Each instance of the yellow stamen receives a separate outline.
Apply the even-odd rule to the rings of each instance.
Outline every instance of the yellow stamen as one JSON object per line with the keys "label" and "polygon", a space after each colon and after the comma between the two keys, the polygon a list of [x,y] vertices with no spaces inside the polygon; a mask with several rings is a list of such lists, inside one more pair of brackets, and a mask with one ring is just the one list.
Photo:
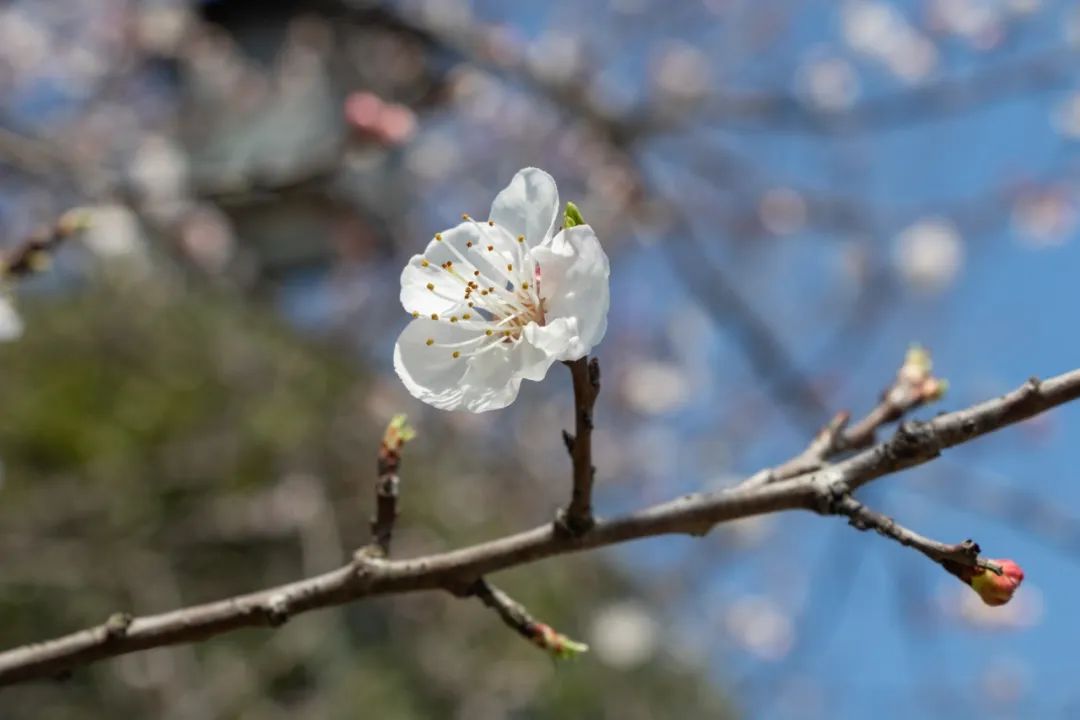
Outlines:
{"label": "yellow stamen", "polygon": [[434,339],[432,338],[428,338],[426,341],[426,345],[429,346],[433,345],[434,343]]}

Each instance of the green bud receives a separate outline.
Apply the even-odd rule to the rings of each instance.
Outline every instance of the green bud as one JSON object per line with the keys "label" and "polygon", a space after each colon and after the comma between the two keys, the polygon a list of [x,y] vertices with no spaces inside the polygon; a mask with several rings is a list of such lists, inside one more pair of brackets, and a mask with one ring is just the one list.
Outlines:
{"label": "green bud", "polygon": [[390,450],[397,451],[407,442],[415,438],[416,432],[408,422],[405,414],[399,414],[394,416],[388,425],[383,440],[384,445]]}
{"label": "green bud", "polygon": [[586,224],[577,206],[572,202],[567,202],[564,218],[564,228],[568,229],[577,226]]}

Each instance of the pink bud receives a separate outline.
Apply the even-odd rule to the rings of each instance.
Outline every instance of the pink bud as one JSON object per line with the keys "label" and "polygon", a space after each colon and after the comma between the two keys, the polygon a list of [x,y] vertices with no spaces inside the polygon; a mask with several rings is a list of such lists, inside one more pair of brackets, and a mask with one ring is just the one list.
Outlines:
{"label": "pink bud", "polygon": [[369,140],[388,146],[400,145],[410,139],[415,132],[417,124],[415,114],[406,106],[394,103],[388,103],[374,93],[359,91],[350,94],[345,100],[344,113],[347,124],[358,138]]}
{"label": "pink bud", "polygon": [[988,606],[998,606],[1006,604],[1011,598],[1024,579],[1024,573],[1018,564],[1011,560],[1004,560],[993,559],[988,562],[1001,568],[1000,575],[989,569],[980,568],[975,570],[970,577],[969,584]]}

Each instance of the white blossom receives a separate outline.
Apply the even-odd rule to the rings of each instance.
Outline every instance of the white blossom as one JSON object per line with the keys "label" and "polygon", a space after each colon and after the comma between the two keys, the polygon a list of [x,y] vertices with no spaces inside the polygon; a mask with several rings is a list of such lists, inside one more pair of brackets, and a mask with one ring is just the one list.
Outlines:
{"label": "white blossom", "polygon": [[507,407],[517,396],[522,379],[540,381],[554,362],[575,360],[586,355],[605,334],[609,301],[609,262],[592,228],[585,224],[556,232],[560,205],[555,181],[541,169],[525,168],[496,197],[487,221],[477,221],[465,215],[462,223],[435,236],[423,254],[412,256],[401,275],[401,302],[414,319],[399,336],[394,353],[394,368],[411,394],[437,408],[480,412]]}
{"label": "white blossom", "polygon": [[4,342],[17,340],[23,334],[24,328],[23,322],[11,299],[0,288],[0,342]]}

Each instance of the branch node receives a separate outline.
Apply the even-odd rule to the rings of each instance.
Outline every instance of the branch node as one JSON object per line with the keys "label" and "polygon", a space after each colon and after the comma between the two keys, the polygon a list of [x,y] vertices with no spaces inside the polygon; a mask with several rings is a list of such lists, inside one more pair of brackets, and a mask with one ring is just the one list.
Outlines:
{"label": "branch node", "polygon": [[263,608],[268,624],[272,627],[278,627],[284,624],[288,620],[290,615],[289,606],[289,597],[284,593],[277,593],[268,598]]}
{"label": "branch node", "polygon": [[578,539],[590,531],[596,524],[595,518],[592,514],[590,507],[585,515],[571,516],[568,509],[560,509],[556,511],[556,516],[553,522],[553,529],[556,536],[565,539]]}
{"label": "branch node", "polygon": [[893,438],[887,445],[888,452],[895,458],[902,462],[920,459],[927,459],[940,456],[941,444],[937,437],[932,424],[927,422],[911,420],[901,424]]}
{"label": "branch node", "polygon": [[111,614],[103,626],[106,640],[117,640],[124,637],[133,620],[133,616],[130,613],[119,612]]}
{"label": "branch node", "polygon": [[594,392],[593,393],[594,397],[598,393],[600,386],[601,373],[598,358],[594,357],[589,361],[588,368],[588,375],[590,384]]}

